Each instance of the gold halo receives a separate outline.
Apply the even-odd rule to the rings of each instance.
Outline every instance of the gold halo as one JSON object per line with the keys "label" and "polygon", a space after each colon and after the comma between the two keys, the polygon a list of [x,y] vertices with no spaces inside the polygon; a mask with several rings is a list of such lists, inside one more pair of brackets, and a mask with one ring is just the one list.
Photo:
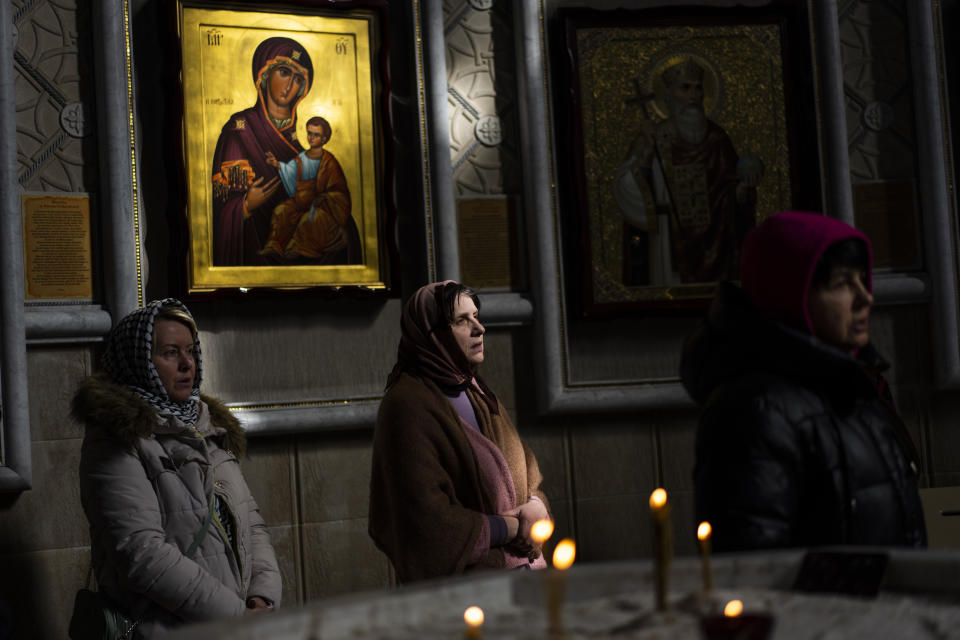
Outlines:
{"label": "gold halo", "polygon": [[687,60],[692,60],[704,69],[703,87],[704,91],[704,110],[707,117],[711,118],[718,111],[723,98],[723,90],[721,77],[715,65],[701,54],[689,51],[674,51],[651,61],[641,72],[640,76],[643,83],[644,92],[648,95],[652,94],[656,97],[648,102],[654,112],[650,114],[658,121],[669,119],[669,113],[663,98],[666,88],[662,78],[663,72],[668,68]]}

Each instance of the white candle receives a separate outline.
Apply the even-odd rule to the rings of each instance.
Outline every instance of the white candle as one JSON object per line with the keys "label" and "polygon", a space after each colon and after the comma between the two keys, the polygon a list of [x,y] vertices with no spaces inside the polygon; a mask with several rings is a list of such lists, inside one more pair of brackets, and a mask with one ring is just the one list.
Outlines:
{"label": "white candle", "polygon": [[651,495],[649,501],[654,534],[656,573],[656,606],[658,611],[665,611],[667,607],[668,578],[672,554],[672,537],[670,511],[666,490],[658,487]]}
{"label": "white candle", "polygon": [[575,543],[569,539],[563,539],[557,545],[553,554],[553,569],[547,571],[545,577],[547,581],[548,633],[549,637],[558,637],[563,635],[562,605],[565,598],[565,592],[566,570],[572,565],[575,558],[576,550]]}
{"label": "white candle", "polygon": [[711,543],[712,527],[708,522],[704,521],[698,526],[697,535],[701,554],[703,587],[705,592],[711,591],[712,587],[712,574],[710,554],[711,552]]}
{"label": "white candle", "polygon": [[478,640],[482,638],[482,632],[481,628],[484,621],[484,612],[479,606],[470,606],[464,612],[464,620],[466,624],[465,633],[465,638],[473,640]]}

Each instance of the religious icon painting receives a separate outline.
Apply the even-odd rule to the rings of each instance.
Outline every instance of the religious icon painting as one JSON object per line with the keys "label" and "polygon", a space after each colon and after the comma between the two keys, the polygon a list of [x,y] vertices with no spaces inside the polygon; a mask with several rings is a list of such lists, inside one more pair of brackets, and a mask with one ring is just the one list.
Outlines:
{"label": "religious icon painting", "polygon": [[567,201],[578,203],[578,224],[568,226],[567,252],[580,257],[570,288],[580,294],[584,315],[598,315],[626,309],[701,309],[719,280],[737,280],[740,248],[744,235],[768,214],[790,208],[818,208],[820,194],[815,121],[808,40],[798,36],[807,28],[794,3],[777,2],[760,9],[726,9],[614,11],[572,10],[561,12],[565,39],[570,107],[560,116],[575,134],[561,151],[576,190]]}
{"label": "religious icon painting", "polygon": [[334,10],[291,13],[256,2],[241,8],[183,1],[178,7],[183,99],[183,155],[186,187],[188,244],[186,263],[187,292],[192,294],[229,289],[299,289],[313,287],[357,287],[383,290],[388,284],[386,199],[381,156],[384,121],[380,69],[379,33],[381,16],[376,10]]}

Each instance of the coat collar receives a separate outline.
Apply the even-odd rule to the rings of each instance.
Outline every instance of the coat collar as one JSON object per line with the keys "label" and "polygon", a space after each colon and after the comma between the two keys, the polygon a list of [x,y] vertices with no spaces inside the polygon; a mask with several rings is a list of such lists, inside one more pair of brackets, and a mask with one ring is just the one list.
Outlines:
{"label": "coat collar", "polygon": [[[148,438],[159,432],[168,432],[171,424],[160,419],[155,408],[125,386],[116,384],[103,374],[96,374],[83,380],[74,396],[71,407],[71,417],[88,428],[93,425],[101,427],[108,433],[128,444],[132,444],[141,438]],[[217,400],[201,394],[201,418],[197,425],[202,435],[216,439],[223,448],[231,450],[240,457],[246,453],[246,438],[240,423],[227,407]]]}
{"label": "coat collar", "polygon": [[702,405],[717,386],[746,373],[765,372],[782,375],[805,383],[809,387],[821,390],[830,397],[846,401],[877,394],[877,377],[889,366],[871,344],[854,355],[827,345],[813,336],[771,320],[757,311],[741,289],[729,283],[720,283],[706,321],[690,334],[684,344],[681,366],[681,378],[685,387],[695,401]]}

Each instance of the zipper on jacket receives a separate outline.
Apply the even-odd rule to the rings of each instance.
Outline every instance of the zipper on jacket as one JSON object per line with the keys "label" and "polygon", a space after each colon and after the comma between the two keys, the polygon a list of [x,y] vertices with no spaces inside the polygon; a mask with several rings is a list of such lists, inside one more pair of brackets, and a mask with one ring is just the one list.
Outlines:
{"label": "zipper on jacket", "polygon": [[237,519],[224,495],[220,493],[215,493],[215,499],[219,498],[221,503],[229,515],[234,533],[232,540],[221,520],[219,510],[215,508],[215,522],[232,552],[238,569],[239,584],[243,585],[243,565],[238,548],[239,540],[239,529]]}

